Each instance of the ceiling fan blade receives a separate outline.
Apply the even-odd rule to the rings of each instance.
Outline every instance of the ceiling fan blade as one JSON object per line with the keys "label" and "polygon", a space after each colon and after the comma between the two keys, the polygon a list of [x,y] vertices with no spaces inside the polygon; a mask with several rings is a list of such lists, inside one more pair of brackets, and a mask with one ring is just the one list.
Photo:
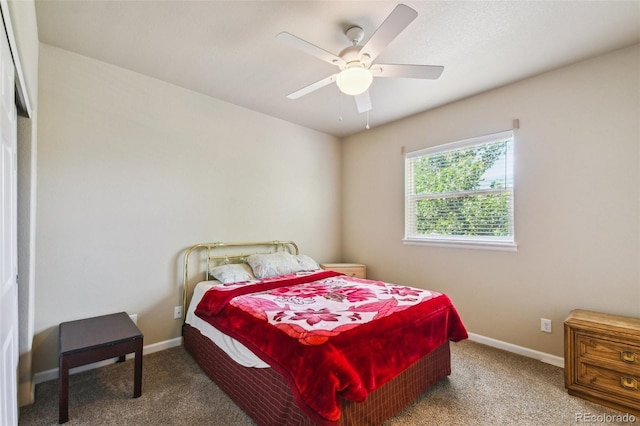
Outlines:
{"label": "ceiling fan blade", "polygon": [[366,62],[374,60],[390,42],[396,38],[419,14],[413,9],[403,4],[398,4],[391,13],[380,26],[363,47],[358,55],[363,59],[364,55],[367,55]]}
{"label": "ceiling fan blade", "polygon": [[370,71],[374,77],[395,77],[406,78],[429,79],[438,79],[444,70],[444,66],[422,65],[381,64],[375,64],[371,66]]}
{"label": "ceiling fan blade", "polygon": [[287,32],[281,32],[276,36],[276,40],[291,47],[293,47],[333,65],[340,66],[346,65],[344,60],[338,56],[293,35]]}
{"label": "ceiling fan blade", "polygon": [[356,95],[355,98],[357,109],[359,113],[363,113],[371,110],[372,108],[371,100],[370,99],[369,92],[368,90],[359,95]]}
{"label": "ceiling fan blade", "polygon": [[295,100],[303,96],[335,82],[338,74],[337,73],[311,84],[300,89],[286,96],[289,99]]}

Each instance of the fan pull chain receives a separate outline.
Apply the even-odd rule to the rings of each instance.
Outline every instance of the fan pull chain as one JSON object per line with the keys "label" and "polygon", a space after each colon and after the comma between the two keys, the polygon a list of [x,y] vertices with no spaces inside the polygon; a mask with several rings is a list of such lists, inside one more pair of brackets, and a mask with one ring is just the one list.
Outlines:
{"label": "fan pull chain", "polygon": [[342,96],[339,92],[338,94],[338,121],[342,123],[343,119],[341,112]]}
{"label": "fan pull chain", "polygon": [[367,111],[366,114],[366,127],[365,125],[366,130],[369,130],[370,129],[369,118],[369,111]]}

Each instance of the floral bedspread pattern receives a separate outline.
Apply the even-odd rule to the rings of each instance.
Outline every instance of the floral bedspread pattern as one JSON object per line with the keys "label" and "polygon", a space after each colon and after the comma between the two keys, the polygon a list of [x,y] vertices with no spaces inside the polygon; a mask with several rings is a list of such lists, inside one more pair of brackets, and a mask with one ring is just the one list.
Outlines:
{"label": "floral bedspread pattern", "polygon": [[382,385],[447,340],[458,341],[467,338],[467,333],[458,314],[449,298],[441,293],[378,281],[360,279],[329,271],[315,273],[298,275],[294,274],[243,283],[233,283],[214,287],[205,294],[196,310],[196,314],[220,330],[241,342],[283,375],[289,383],[299,405],[312,419],[325,424],[336,422],[340,416],[339,397],[362,402],[369,393]]}
{"label": "floral bedspread pattern", "polygon": [[386,283],[379,281],[369,281],[343,275],[321,279],[307,284],[287,285],[266,291],[239,296],[231,300],[231,304],[250,313],[257,318],[267,321],[301,343],[315,345],[325,343],[330,336],[334,336],[365,323],[384,317],[408,308],[418,303],[440,295],[439,293]]}

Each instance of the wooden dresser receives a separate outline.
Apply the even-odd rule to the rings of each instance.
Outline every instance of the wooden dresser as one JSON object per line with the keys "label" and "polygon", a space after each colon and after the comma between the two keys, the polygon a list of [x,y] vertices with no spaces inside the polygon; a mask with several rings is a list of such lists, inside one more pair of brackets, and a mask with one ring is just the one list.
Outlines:
{"label": "wooden dresser", "polygon": [[359,278],[366,279],[366,266],[362,264],[350,263],[328,263],[320,265],[321,269],[330,270],[342,273],[346,275]]}
{"label": "wooden dresser", "polygon": [[631,414],[640,415],[640,319],[619,316],[583,310],[573,310],[564,322],[565,340],[565,385],[569,394]]}

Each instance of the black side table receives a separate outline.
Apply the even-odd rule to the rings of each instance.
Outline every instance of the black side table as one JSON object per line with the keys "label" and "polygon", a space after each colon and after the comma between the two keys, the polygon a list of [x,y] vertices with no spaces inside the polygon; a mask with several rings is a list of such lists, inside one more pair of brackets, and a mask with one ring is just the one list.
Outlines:
{"label": "black side table", "polygon": [[125,361],[125,354],[135,352],[134,383],[133,398],[141,397],[142,379],[142,359],[143,335],[125,311],[120,313],[61,323],[59,329],[59,423],[66,423],[69,419],[68,411],[69,395],[69,369],[111,358],[119,357],[119,362]]}

